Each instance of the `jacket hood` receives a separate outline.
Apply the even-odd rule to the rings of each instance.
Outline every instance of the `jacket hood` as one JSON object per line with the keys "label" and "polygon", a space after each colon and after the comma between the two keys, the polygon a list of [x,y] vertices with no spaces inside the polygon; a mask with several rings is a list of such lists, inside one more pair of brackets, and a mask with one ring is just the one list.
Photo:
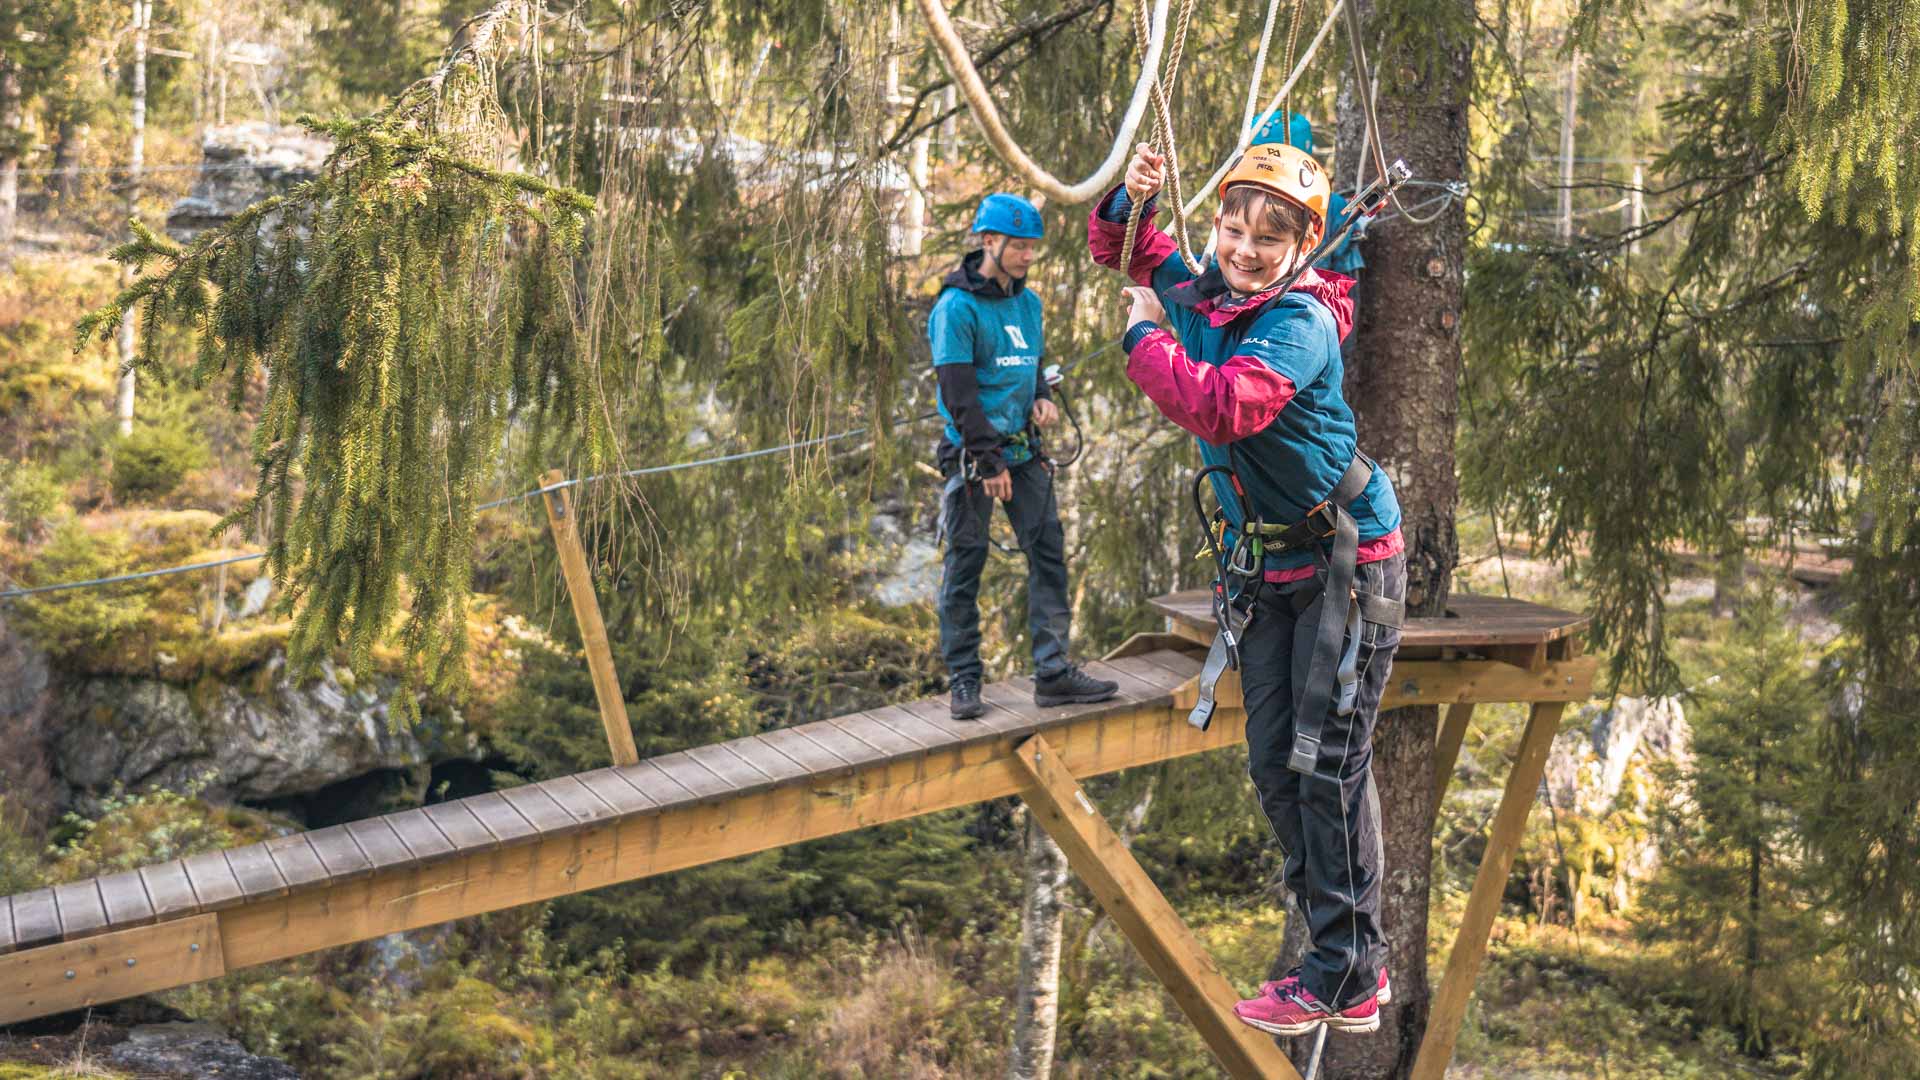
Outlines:
{"label": "jacket hood", "polygon": [[982,272],[981,267],[984,261],[984,249],[977,249],[966,254],[959,264],[942,279],[943,286],[963,290],[986,299],[1010,298],[1022,292],[1026,286],[1026,278],[1013,279],[1010,288],[1003,289],[999,283]]}

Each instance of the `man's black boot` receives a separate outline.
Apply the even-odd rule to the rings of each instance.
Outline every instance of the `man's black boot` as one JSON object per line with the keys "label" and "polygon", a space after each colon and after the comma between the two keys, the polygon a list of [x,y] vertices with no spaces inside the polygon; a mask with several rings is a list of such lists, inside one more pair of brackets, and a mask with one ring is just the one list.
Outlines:
{"label": "man's black boot", "polygon": [[1058,674],[1035,680],[1034,700],[1037,705],[1044,707],[1078,703],[1093,703],[1108,700],[1118,693],[1118,682],[1093,678],[1076,666],[1070,666]]}
{"label": "man's black boot", "polygon": [[977,718],[984,714],[985,708],[980,695],[980,684],[977,678],[961,677],[953,680],[951,685],[950,714],[954,720],[968,720]]}

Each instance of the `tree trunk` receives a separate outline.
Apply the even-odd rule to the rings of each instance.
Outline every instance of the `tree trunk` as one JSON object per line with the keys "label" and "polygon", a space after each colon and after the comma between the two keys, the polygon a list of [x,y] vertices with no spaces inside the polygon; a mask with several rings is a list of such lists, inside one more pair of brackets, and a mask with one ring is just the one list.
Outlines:
{"label": "tree trunk", "polygon": [[[1466,225],[1463,205],[1457,198],[1445,204],[1437,219],[1423,225],[1397,215],[1374,224],[1362,249],[1367,266],[1361,270],[1355,348],[1346,373],[1347,398],[1355,410],[1361,446],[1390,473],[1401,507],[1408,551],[1408,615],[1431,616],[1443,612],[1457,555],[1455,451]],[[1394,995],[1377,1034],[1330,1039],[1323,1076],[1381,1078],[1407,1076],[1423,1035],[1429,1008],[1426,956],[1432,841],[1432,757],[1439,712],[1424,706],[1383,713],[1375,733],[1373,771],[1380,798],[1385,857],[1382,903]],[[1388,163],[1399,157],[1425,182],[1465,179],[1472,41],[1461,38],[1415,40],[1369,59],[1379,85],[1377,112]],[[1350,182],[1360,161],[1365,122],[1350,66],[1338,102],[1338,172]],[[1410,10],[1408,0],[1359,0],[1361,17],[1374,26],[1375,13],[1391,5],[1402,24],[1473,28],[1476,12],[1469,0],[1451,0],[1460,10],[1444,20]],[[1416,188],[1402,202],[1425,200],[1434,189]]]}
{"label": "tree trunk", "polygon": [[1016,995],[1016,1018],[1008,1071],[1009,1080],[1045,1080],[1051,1073],[1055,1046],[1065,889],[1069,869],[1063,852],[1029,812],[1027,825],[1026,894],[1023,906],[1019,985]]}
{"label": "tree trunk", "polygon": [[13,136],[22,127],[21,102],[21,83],[18,71],[11,62],[0,59],[0,266],[10,262],[17,224],[19,155]]}
{"label": "tree trunk", "polygon": [[52,191],[54,204],[62,215],[70,212],[80,190],[79,165],[85,150],[87,135],[87,126],[77,114],[77,110],[70,106],[63,110],[57,125],[52,170]]}
{"label": "tree trunk", "polygon": [[[134,0],[133,48],[134,56],[131,123],[132,129],[129,169],[126,181],[130,216],[138,213],[138,200],[144,165],[144,133],[146,108],[148,31],[151,17],[151,0]],[[123,437],[131,434],[135,409],[137,378],[133,366],[135,351],[135,312],[130,308],[123,316],[117,341],[121,372],[116,395],[116,412],[119,434]],[[131,269],[123,273],[123,284],[131,282]]]}
{"label": "tree trunk", "polygon": [[[1744,1049],[1756,1053],[1765,1047],[1764,1031],[1757,1002],[1757,977],[1760,966],[1760,922],[1762,910],[1762,866],[1765,853],[1764,836],[1757,828],[1748,841],[1747,924],[1745,928],[1745,954],[1742,974],[1744,995],[1742,1011],[1747,1030]],[[1754,762],[1753,772],[1754,792],[1761,791],[1766,778],[1761,764],[1762,738],[1757,727],[1749,736],[1748,747]]]}

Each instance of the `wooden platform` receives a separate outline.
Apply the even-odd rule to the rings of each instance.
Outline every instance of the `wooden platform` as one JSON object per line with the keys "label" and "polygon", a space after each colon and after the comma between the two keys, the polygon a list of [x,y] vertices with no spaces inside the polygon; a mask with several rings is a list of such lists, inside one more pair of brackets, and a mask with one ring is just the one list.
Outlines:
{"label": "wooden platform", "polygon": [[[1447,655],[1488,654],[1516,646],[1535,647],[1566,639],[1585,630],[1590,620],[1583,616],[1523,601],[1487,596],[1457,594],[1450,598],[1445,617],[1408,618],[1397,657],[1415,659]],[[1210,642],[1215,631],[1209,595],[1205,590],[1194,590],[1162,596],[1149,603],[1171,620],[1175,631],[1200,643]]]}
{"label": "wooden platform", "polygon": [[[975,722],[951,721],[944,699],[928,699],[783,729],[609,768],[0,898],[0,1024],[214,978],[244,967],[1008,795],[1023,796],[1197,1026],[1225,1069],[1235,1077],[1294,1076],[1272,1044],[1230,1018],[1232,989],[1075,785],[1076,779],[1244,743],[1245,718],[1233,676],[1222,680],[1216,722],[1204,733],[1185,723],[1211,624],[1202,593],[1157,600],[1169,617],[1168,633],[1138,636],[1089,671],[1120,683],[1120,697],[1097,705],[1038,709],[1025,678],[984,687],[987,714]],[[1530,701],[1535,707],[1433,1015],[1415,1075],[1437,1077],[1445,1066],[1560,709],[1590,692],[1595,663],[1576,648],[1584,617],[1518,602],[1462,597],[1448,618],[1414,621],[1382,705],[1453,704],[1435,750],[1442,785],[1475,701]]]}

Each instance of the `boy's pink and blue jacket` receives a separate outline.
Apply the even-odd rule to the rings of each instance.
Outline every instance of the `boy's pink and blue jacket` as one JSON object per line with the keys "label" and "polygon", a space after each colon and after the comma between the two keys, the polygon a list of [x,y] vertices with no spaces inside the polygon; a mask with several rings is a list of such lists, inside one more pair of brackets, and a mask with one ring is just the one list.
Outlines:
{"label": "boy's pink and blue jacket", "polygon": [[[1166,308],[1173,333],[1142,321],[1127,331],[1128,375],[1170,420],[1196,436],[1205,464],[1229,465],[1228,445],[1253,512],[1270,524],[1293,525],[1330,494],[1356,453],[1355,422],[1342,391],[1343,365],[1339,345],[1353,324],[1352,279],[1326,270],[1308,270],[1284,296],[1275,289],[1245,297],[1234,296],[1213,264],[1196,278],[1177,255],[1174,239],[1151,226],[1156,200],[1148,200],[1137,234],[1128,272],[1136,284],[1152,287]],[[1376,468],[1364,493],[1349,508],[1359,527],[1359,563],[1378,561],[1404,550],[1400,508],[1385,469]],[[1123,186],[1105,196],[1089,218],[1089,248],[1098,265],[1118,268],[1129,204]],[[1314,573],[1312,554],[1299,550],[1267,556],[1266,579],[1277,582],[1298,580]],[[1210,479],[1230,523],[1246,516],[1230,483],[1216,473]]]}

